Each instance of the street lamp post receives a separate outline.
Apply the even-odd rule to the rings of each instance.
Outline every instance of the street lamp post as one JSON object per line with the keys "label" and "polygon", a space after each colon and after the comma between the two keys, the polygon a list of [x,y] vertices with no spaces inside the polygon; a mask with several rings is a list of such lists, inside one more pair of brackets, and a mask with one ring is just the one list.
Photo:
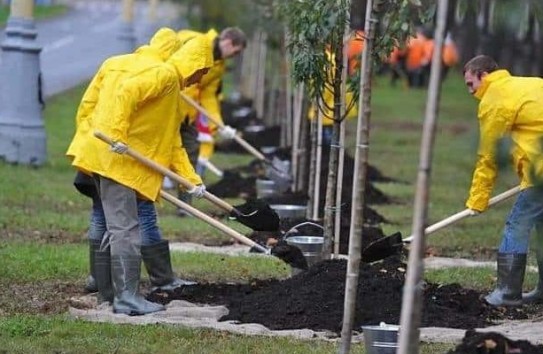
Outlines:
{"label": "street lamp post", "polygon": [[120,49],[122,53],[129,53],[133,52],[136,46],[136,39],[133,22],[134,18],[134,0],[123,0],[122,5],[122,19],[120,25],[119,32],[117,37],[122,45]]}
{"label": "street lamp post", "polygon": [[0,67],[0,157],[9,162],[39,166],[45,163],[47,155],[46,146],[46,136],[42,114],[42,107],[40,101],[40,60],[39,56],[41,49],[36,40],[37,32],[33,18],[34,0],[11,0],[10,14],[5,31],[5,38],[0,47],[2,51],[2,59]]}

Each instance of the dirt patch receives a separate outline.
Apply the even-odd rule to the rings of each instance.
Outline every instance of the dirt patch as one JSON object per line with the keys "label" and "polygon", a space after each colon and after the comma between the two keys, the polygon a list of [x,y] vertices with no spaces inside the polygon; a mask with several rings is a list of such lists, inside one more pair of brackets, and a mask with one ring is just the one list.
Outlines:
{"label": "dirt patch", "polygon": [[[342,322],[346,266],[346,260],[332,260],[318,263],[305,272],[284,280],[275,280],[255,281],[248,284],[201,284],[184,288],[172,293],[150,295],[151,300],[166,303],[175,299],[187,300],[191,302],[226,305],[231,312],[221,320],[234,320],[244,323],[260,323],[271,329],[294,329],[307,328],[315,330],[330,330],[336,332],[340,331]],[[464,288],[457,284],[425,284],[422,327],[441,327],[471,329],[489,326],[497,321],[509,319],[530,319],[541,311],[541,306],[513,308],[494,308],[485,304],[482,298],[486,293]],[[406,265],[397,257],[390,257],[383,262],[371,264],[361,264],[357,298],[357,306],[354,327],[359,328],[363,325],[377,324],[382,321],[393,324],[399,322]]]}
{"label": "dirt patch", "polygon": [[5,290],[0,293],[0,316],[4,315],[25,314],[57,314],[66,312],[69,305],[69,300],[71,297],[84,295],[83,286],[83,282],[53,281],[41,281],[37,282],[20,284],[0,284],[0,287]]}
{"label": "dirt patch", "polygon": [[466,333],[461,343],[455,349],[448,352],[448,354],[476,354],[480,353],[495,354],[510,354],[514,353],[531,354],[539,354],[543,353],[543,345],[532,345],[530,342],[523,340],[514,341],[498,333],[493,332],[483,333],[479,333],[469,329]]}

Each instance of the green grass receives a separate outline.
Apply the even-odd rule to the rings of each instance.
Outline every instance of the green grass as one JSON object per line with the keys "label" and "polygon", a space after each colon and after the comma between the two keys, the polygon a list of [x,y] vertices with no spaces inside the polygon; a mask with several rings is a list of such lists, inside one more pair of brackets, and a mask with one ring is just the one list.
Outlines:
{"label": "green grass", "polygon": [[[45,166],[37,169],[0,163],[0,232],[1,286],[5,289],[18,289],[25,297],[35,292],[36,302],[47,295],[55,299],[56,284],[83,284],[88,265],[86,238],[90,200],[78,194],[72,186],[74,172],[64,154],[73,134],[73,120],[84,86],[49,99],[44,115],[47,134],[48,160]],[[27,311],[25,299],[5,291],[0,298],[0,352],[19,353],[78,352],[83,348],[90,353],[114,352],[123,353],[164,352],[208,353],[213,352],[238,353],[328,353],[336,350],[336,344],[321,342],[307,342],[284,338],[247,337],[211,331],[189,329],[171,326],[137,326],[90,323],[68,318],[53,311],[51,315],[45,316],[31,309]],[[370,138],[370,162],[385,175],[407,182],[403,184],[389,183],[376,185],[398,203],[372,206],[394,224],[382,224],[385,235],[400,230],[407,237],[410,233],[422,127],[426,95],[424,91],[391,88],[385,80],[377,79],[374,84],[372,126]],[[452,76],[445,82],[433,156],[429,212],[430,222],[435,222],[463,209],[474,163],[477,137],[476,102],[466,93],[460,78]],[[289,272],[285,264],[272,257],[234,257],[196,253],[174,253],[171,258],[175,270],[184,277],[201,281],[247,281],[257,278],[284,278]],[[429,237],[428,243],[438,254],[485,259],[492,258],[501,235],[501,231],[510,201],[475,218],[461,221]],[[194,218],[177,218],[173,207],[166,202],[159,204],[159,223],[164,237],[170,240],[202,242],[219,244],[229,238]],[[495,271],[488,268],[429,270],[424,274],[428,281],[440,283],[459,283],[466,287],[488,289],[494,284]],[[248,163],[252,158],[246,155],[217,154],[214,163],[223,169]],[[501,191],[517,182],[511,173],[502,171],[496,191]],[[423,345],[423,353],[443,353],[452,346],[445,344]],[[352,154],[356,121],[350,121],[348,130],[349,148]],[[205,211],[218,211],[206,201],[197,201],[195,205]],[[229,225],[243,233],[249,232],[248,228],[228,220]],[[535,284],[534,273],[529,273],[525,284],[527,288]],[[356,345],[354,352],[364,353],[362,346]],[[212,184],[217,178],[211,175],[206,184]],[[228,200],[234,204],[240,200]]]}
{"label": "green grass", "polygon": [[[34,6],[34,17],[36,20],[49,18],[64,14],[68,10],[68,6],[62,5],[40,6]],[[5,26],[7,20],[10,14],[10,10],[9,6],[4,5],[0,5],[0,27]]]}

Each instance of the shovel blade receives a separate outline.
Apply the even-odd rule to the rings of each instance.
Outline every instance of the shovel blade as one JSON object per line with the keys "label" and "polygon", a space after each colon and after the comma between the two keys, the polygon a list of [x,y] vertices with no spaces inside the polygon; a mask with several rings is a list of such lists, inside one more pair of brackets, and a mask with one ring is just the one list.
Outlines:
{"label": "shovel blade", "polygon": [[371,243],[362,251],[361,258],[363,262],[368,263],[374,262],[400,253],[403,247],[402,235],[399,231],[393,234],[379,239]]}
{"label": "shovel blade", "polygon": [[274,157],[271,163],[269,163],[266,169],[266,177],[275,182],[279,192],[283,193],[289,189],[292,183],[292,177],[290,173],[290,162],[281,160],[276,157]]}
{"label": "shovel blade", "polygon": [[271,250],[271,254],[277,257],[292,267],[301,270],[308,270],[308,264],[306,259],[301,250],[297,247],[289,244],[285,241],[281,239]]}
{"label": "shovel blade", "polygon": [[280,219],[276,212],[267,204],[262,201],[257,199],[248,201],[245,203],[234,207],[234,210],[231,212],[230,217],[238,221],[244,225],[256,231],[279,231]]}

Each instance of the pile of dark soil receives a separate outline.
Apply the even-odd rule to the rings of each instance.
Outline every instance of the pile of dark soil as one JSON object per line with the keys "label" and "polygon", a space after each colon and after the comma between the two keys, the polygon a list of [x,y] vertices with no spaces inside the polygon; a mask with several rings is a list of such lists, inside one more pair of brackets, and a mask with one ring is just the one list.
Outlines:
{"label": "pile of dark soil", "polygon": [[543,345],[534,345],[525,340],[513,341],[502,335],[494,332],[480,333],[473,330],[468,330],[465,335],[461,343],[455,349],[448,352],[448,354],[478,354],[482,353],[491,354],[510,354],[514,353],[527,354],[543,354]]}
{"label": "pile of dark soil", "polygon": [[[227,305],[230,313],[220,320],[233,320],[245,323],[260,323],[273,330],[305,328],[340,332],[342,323],[346,267],[347,262],[342,259],[317,263],[307,271],[284,280],[275,280],[255,281],[248,284],[200,284],[183,288],[171,293],[150,295],[150,300],[165,303],[178,298],[198,303]],[[424,304],[422,319],[422,327],[431,326],[468,329],[487,326],[498,320],[509,319],[526,319],[542,310],[535,307],[524,307],[512,309],[490,307],[482,301],[483,294],[477,291],[463,288],[456,284],[447,285],[427,284],[424,290]],[[355,320],[354,325],[355,329],[365,325],[377,324],[382,321],[392,324],[399,323],[406,265],[397,257],[390,257],[382,262],[370,264],[361,264],[360,269]]]}

